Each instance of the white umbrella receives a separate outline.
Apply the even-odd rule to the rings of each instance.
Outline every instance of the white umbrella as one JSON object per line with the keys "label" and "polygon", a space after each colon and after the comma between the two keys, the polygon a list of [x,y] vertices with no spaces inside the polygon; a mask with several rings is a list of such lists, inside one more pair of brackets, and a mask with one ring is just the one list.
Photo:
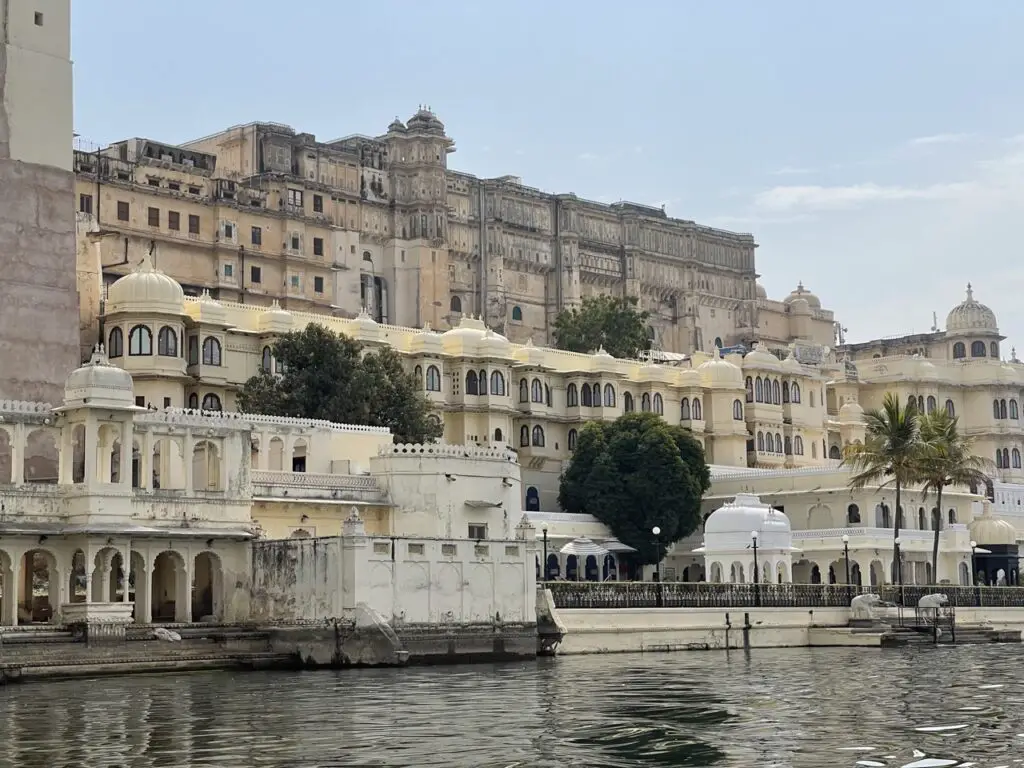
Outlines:
{"label": "white umbrella", "polygon": [[579,537],[565,545],[560,550],[561,554],[567,556],[575,555],[577,558],[577,580],[580,580],[580,575],[583,571],[585,567],[586,557],[593,556],[600,562],[600,558],[609,554],[609,550],[586,537]]}

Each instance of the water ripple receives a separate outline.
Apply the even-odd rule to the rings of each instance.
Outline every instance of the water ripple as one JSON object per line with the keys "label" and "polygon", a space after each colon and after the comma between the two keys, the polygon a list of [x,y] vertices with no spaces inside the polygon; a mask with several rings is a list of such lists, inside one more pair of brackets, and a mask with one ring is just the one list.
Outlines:
{"label": "water ripple", "polygon": [[725,654],[701,653],[568,657],[531,664],[311,673],[207,673],[103,679],[13,687],[0,690],[0,768],[267,768],[339,766],[507,768],[695,766],[807,768],[859,766],[878,768],[1023,765],[1018,713],[1024,703],[1024,685],[1014,676],[1024,649],[1010,645],[894,651],[859,649],[796,649]]}

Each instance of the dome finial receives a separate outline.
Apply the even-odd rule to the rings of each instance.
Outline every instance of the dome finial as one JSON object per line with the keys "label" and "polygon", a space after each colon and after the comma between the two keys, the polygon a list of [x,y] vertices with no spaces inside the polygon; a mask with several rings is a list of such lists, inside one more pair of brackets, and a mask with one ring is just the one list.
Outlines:
{"label": "dome finial", "polygon": [[797,293],[801,293],[805,290],[803,285],[802,280],[798,280]]}
{"label": "dome finial", "polygon": [[972,286],[970,282],[968,282],[966,288],[966,301],[973,301],[973,293]]}
{"label": "dome finial", "polygon": [[155,271],[154,261],[153,257],[155,252],[156,246],[155,240],[150,242],[149,248],[144,253],[139,263],[134,271],[139,272],[151,272]]}

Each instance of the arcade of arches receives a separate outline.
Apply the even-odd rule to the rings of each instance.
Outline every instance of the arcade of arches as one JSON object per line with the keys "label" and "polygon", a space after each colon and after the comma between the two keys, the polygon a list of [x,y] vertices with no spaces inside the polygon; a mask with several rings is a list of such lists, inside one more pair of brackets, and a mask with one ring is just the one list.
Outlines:
{"label": "arcade of arches", "polygon": [[223,616],[225,593],[221,553],[203,546],[167,547],[136,541],[63,538],[40,536],[20,545],[9,539],[0,546],[0,625],[11,626],[59,620],[60,606],[69,603],[134,603],[135,623],[184,623],[203,620],[220,620]]}

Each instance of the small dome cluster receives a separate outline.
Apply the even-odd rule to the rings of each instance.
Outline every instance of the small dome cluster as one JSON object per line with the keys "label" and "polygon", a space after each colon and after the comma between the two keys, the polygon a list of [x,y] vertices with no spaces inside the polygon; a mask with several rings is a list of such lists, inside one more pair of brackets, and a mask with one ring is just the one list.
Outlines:
{"label": "small dome cluster", "polygon": [[806,289],[800,281],[797,287],[783,300],[783,304],[790,305],[797,301],[805,301],[811,309],[821,309],[821,301],[816,295]]}
{"label": "small dome cluster", "polygon": [[704,529],[706,553],[710,554],[714,552],[742,550],[751,544],[752,533],[758,533],[758,548],[788,551],[792,546],[790,521],[785,514],[760,501],[758,496],[746,493],[736,494],[732,502],[727,503],[712,513],[706,520]]}
{"label": "small dome cluster", "polygon": [[995,546],[1002,545],[1015,546],[1017,542],[1017,536],[1015,527],[1007,521],[992,515],[990,502],[986,500],[983,504],[983,513],[968,524],[971,539],[981,546],[990,545]]}
{"label": "small dome cluster", "polygon": [[409,132],[417,131],[439,135],[444,135],[445,126],[430,109],[428,106],[421,105],[415,115],[408,120],[405,129]]}
{"label": "small dome cluster", "polygon": [[994,312],[987,306],[979,302],[974,297],[972,287],[968,282],[965,300],[950,310],[946,320],[946,334],[971,333],[981,332],[998,334],[998,324]]}

